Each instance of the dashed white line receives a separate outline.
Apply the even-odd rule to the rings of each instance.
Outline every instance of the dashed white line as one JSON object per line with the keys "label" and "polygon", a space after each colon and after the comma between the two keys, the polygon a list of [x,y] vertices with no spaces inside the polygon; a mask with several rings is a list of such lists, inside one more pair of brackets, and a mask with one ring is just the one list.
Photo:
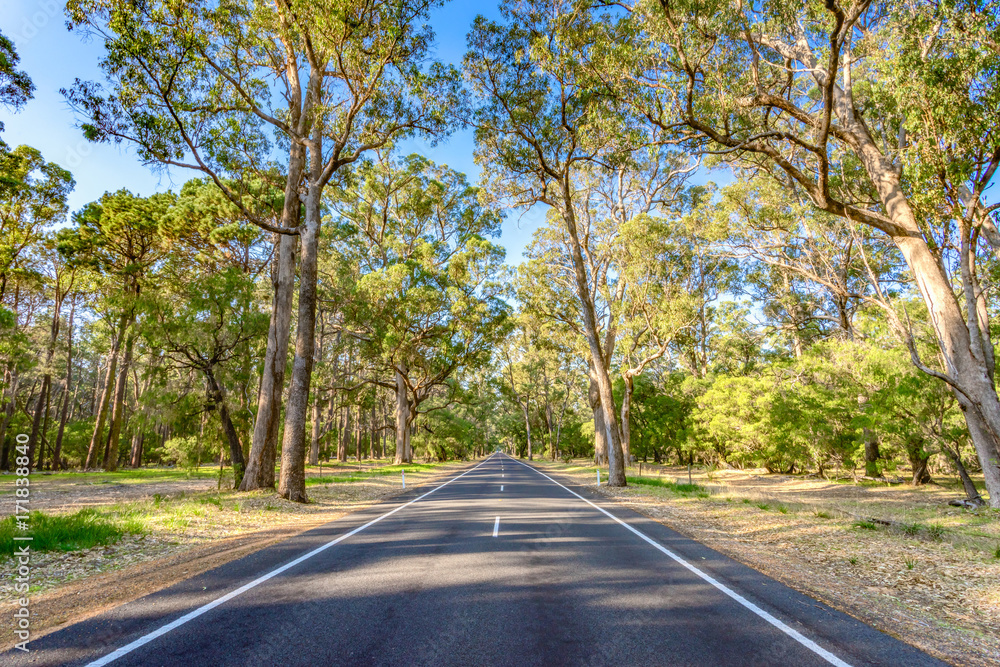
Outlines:
{"label": "dashed white line", "polygon": [[504,488],[504,485],[501,485],[500,490],[502,492]]}
{"label": "dashed white line", "polygon": [[851,665],[809,639],[780,620],[671,551],[618,517],[568,488],[539,470],[513,458],[516,463],[521,464],[557,485],[613,520],[729,597],[831,664],[840,667],[851,667]]}
{"label": "dashed white line", "polygon": [[499,525],[500,521],[500,517],[498,516],[497,516],[495,522],[493,532],[493,536],[495,539],[498,535]]}

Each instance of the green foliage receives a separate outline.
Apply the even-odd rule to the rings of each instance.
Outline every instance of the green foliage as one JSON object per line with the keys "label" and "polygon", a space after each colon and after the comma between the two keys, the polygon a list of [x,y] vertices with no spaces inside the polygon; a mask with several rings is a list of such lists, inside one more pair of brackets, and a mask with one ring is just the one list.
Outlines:
{"label": "green foliage", "polygon": [[189,437],[177,437],[167,440],[164,446],[167,462],[175,462],[189,470],[194,470],[204,461],[213,455],[204,442],[197,436]]}

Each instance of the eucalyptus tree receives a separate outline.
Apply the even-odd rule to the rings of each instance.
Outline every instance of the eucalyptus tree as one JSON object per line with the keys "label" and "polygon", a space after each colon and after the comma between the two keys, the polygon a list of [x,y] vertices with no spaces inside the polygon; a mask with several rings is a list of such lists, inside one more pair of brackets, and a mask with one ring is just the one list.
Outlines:
{"label": "eucalyptus tree", "polygon": [[888,239],[869,228],[815,209],[807,202],[791,199],[772,183],[756,181],[735,183],[723,189],[714,211],[725,231],[718,244],[722,252],[738,260],[745,269],[744,291],[763,306],[764,314],[789,333],[797,358],[809,342],[833,336],[855,339],[854,318],[862,308],[898,309],[898,297],[911,289],[909,273]]}
{"label": "eucalyptus tree", "polygon": [[369,379],[396,392],[396,462],[408,462],[413,458],[408,438],[422,402],[443,391],[444,398],[435,402],[438,409],[458,397],[457,373],[488,364],[494,344],[506,334],[509,307],[500,297],[503,288],[497,281],[504,257],[503,249],[488,239],[499,235],[500,215],[496,209],[480,204],[480,190],[469,185],[464,175],[414,154],[397,162],[388,152],[360,166],[352,186],[339,192],[333,205],[342,224],[337,300],[342,304],[344,333],[358,340],[363,356],[377,361],[391,379],[373,376]]}
{"label": "eucalyptus tree", "polygon": [[907,325],[891,310],[884,311],[907,346],[915,366],[948,384],[962,407],[983,468],[992,506],[1000,507],[1000,403],[994,383],[994,354],[983,282],[984,263],[1000,246],[996,225],[1000,207],[984,198],[1000,164],[1000,51],[995,48],[1000,18],[989,3],[878,2],[871,0],[836,2],[737,3],[678,0],[639,1],[575,20],[560,42],[593,32],[597,21],[605,30],[576,51],[588,72],[618,89],[619,99],[686,141],[691,149],[717,155],[745,176],[773,178],[791,197],[801,195],[818,209],[872,229],[888,238],[904,259],[927,306],[942,364],[924,361]]}
{"label": "eucalyptus tree", "polygon": [[[298,242],[299,284],[295,349],[282,444],[280,495],[304,502],[305,425],[314,356],[318,250],[324,190],[336,173],[368,152],[418,131],[440,134],[446,127],[444,109],[456,104],[455,77],[447,68],[427,63],[433,35],[424,22],[437,0],[344,3],[336,0],[198,0],[181,3],[166,0],[138,3],[127,0],[72,0],[67,4],[71,23],[103,37],[108,54],[101,66],[111,85],[107,93],[100,85],[78,82],[66,95],[85,117],[84,131],[91,139],[134,142],[144,160],[161,165],[204,171],[251,222],[279,235],[272,321],[250,459],[242,489],[261,488],[274,483],[267,462],[276,442],[292,309],[295,238]],[[275,203],[268,218],[259,214],[246,183],[264,181],[285,192],[280,207]]]}
{"label": "eucalyptus tree", "polygon": [[613,165],[625,147],[639,140],[622,124],[608,97],[600,94],[590,81],[580,80],[568,57],[578,40],[562,40],[559,33],[565,21],[558,11],[569,8],[569,3],[553,0],[528,6],[523,3],[500,10],[505,22],[501,24],[477,16],[470,34],[463,68],[476,96],[477,107],[472,120],[476,127],[476,160],[483,168],[488,191],[512,207],[525,208],[540,204],[550,207],[564,226],[583,328],[593,366],[605,429],[608,436],[609,485],[626,485],[620,433],[609,370],[605,362],[612,354],[600,335],[595,292],[590,283],[576,206],[575,183],[581,173],[597,161]]}

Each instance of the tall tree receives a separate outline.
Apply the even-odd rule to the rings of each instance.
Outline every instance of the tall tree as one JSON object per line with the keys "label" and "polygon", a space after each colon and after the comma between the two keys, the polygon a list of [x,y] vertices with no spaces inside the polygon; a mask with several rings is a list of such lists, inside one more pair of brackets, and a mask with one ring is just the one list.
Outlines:
{"label": "tall tree", "polygon": [[[1000,507],[1000,403],[994,383],[994,352],[982,283],[983,261],[1000,247],[996,230],[999,207],[982,198],[1000,166],[1000,52],[995,47],[1000,18],[987,3],[876,2],[865,0],[820,5],[804,1],[775,4],[690,2],[686,0],[663,0],[626,5],[621,13],[596,19],[607,27],[600,38],[584,40],[598,49],[577,49],[587,70],[618,89],[619,100],[687,141],[693,149],[717,154],[746,174],[774,178],[792,196],[801,194],[822,211],[868,226],[889,238],[905,261],[927,306],[943,364],[937,366],[921,357],[908,326],[888,309],[886,314],[910,350],[915,366],[949,384],[961,406],[984,471],[991,506]],[[567,35],[594,34],[595,14],[575,22]]]}
{"label": "tall tree", "polygon": [[[75,0],[68,5],[74,24],[85,24],[103,36],[110,55],[101,63],[115,90],[106,98],[95,85],[78,82],[68,97],[89,117],[84,129],[91,138],[136,141],[144,158],[158,163],[204,170],[250,220],[270,231],[298,235],[299,285],[295,351],[286,409],[279,494],[304,503],[305,426],[314,357],[318,250],[324,189],[337,172],[370,151],[417,131],[441,132],[445,127],[444,108],[456,104],[454,73],[439,66],[424,67],[433,36],[424,22],[435,1],[417,0],[344,4],[335,0],[282,0],[248,3],[232,0],[177,3],[161,0],[136,6],[130,0]],[[267,222],[245,205],[246,188],[229,188],[222,174],[237,183],[271,174],[276,146],[287,146],[286,195],[279,225]],[[257,420],[276,420],[285,350],[279,349],[290,324],[291,289],[275,299],[273,345],[269,345],[268,396],[262,389]],[[262,470],[273,427],[257,424],[245,489],[268,479]],[[290,260],[281,259],[277,287],[288,290],[293,269]]]}

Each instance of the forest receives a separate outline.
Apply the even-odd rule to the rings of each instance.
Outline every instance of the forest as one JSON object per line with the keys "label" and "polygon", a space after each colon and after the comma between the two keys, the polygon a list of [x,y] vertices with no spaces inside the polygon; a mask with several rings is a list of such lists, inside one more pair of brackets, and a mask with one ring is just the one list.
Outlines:
{"label": "forest", "polygon": [[[993,3],[976,0],[737,3],[710,0],[518,1],[469,27],[462,62],[438,61],[428,18],[438,0],[335,2],[327,0],[70,0],[66,7],[70,36],[102,44],[101,80],[79,80],[61,92],[86,140],[127,147],[148,167],[183,174],[185,183],[145,197],[116,187],[76,211],[67,203],[76,183],[72,172],[0,128],[0,469],[40,471],[225,466],[238,490],[275,489],[285,499],[307,503],[306,466],[333,460],[439,461],[475,458],[499,449],[530,459],[593,459],[611,486],[626,486],[626,469],[642,461],[927,484],[940,475],[960,476],[968,504],[1000,508],[1000,406],[994,373],[1000,210],[1000,18]],[[0,33],[0,106],[16,112],[34,95],[33,72],[22,70],[14,42]],[[460,130],[473,131],[478,179],[406,148],[415,139],[435,145]],[[506,254],[499,232],[529,209],[545,216],[520,259]]]}

